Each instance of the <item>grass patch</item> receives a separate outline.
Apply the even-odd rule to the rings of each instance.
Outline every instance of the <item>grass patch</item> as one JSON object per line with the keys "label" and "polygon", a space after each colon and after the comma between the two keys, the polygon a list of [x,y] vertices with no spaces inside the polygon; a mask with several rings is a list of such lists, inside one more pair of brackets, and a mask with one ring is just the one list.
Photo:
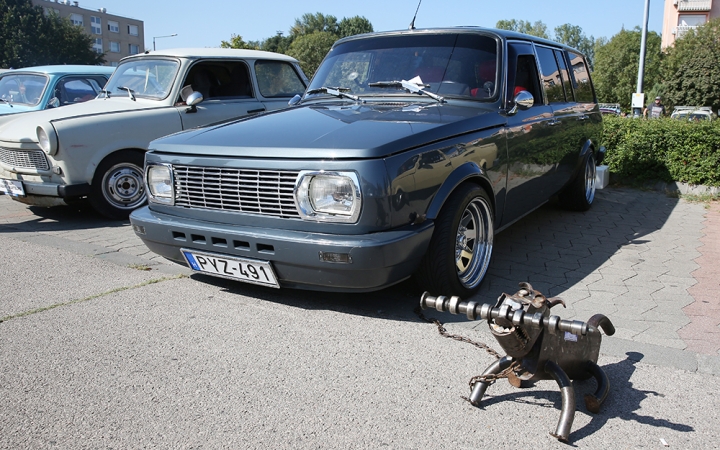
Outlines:
{"label": "grass patch", "polygon": [[149,271],[153,269],[150,266],[142,264],[131,264],[127,266],[129,267],[129,268],[142,271]]}

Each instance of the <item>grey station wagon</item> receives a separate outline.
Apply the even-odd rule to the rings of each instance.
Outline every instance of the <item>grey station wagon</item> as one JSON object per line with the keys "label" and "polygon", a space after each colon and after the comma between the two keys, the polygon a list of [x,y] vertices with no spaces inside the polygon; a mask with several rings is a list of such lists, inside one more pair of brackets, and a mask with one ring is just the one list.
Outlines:
{"label": "grey station wagon", "polygon": [[585,210],[591,206],[595,192],[595,169],[605,152],[598,144],[602,121],[585,57],[580,52],[560,44],[521,34],[491,29],[467,27],[375,33],[350,37],[334,43],[303,96],[290,101],[295,107],[204,129],[179,133],[151,142],[144,169],[150,205],[133,212],[130,218],[135,231],[152,251],[200,272],[266,286],[339,291],[373,291],[414,276],[422,289],[465,297],[477,290],[490,264],[494,234],[556,196],[570,209]]}

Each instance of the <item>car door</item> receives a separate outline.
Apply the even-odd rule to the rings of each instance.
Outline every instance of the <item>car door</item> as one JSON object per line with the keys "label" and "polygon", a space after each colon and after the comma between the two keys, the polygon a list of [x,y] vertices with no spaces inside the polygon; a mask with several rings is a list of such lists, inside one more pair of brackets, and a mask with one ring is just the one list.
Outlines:
{"label": "car door", "polygon": [[534,102],[533,106],[525,110],[519,108],[508,117],[507,132],[508,164],[507,197],[502,223],[508,224],[547,201],[554,192],[548,186],[547,181],[555,167],[551,164],[553,148],[552,140],[555,131],[553,127],[554,117],[552,107],[547,104],[541,88],[537,62],[532,44],[523,42],[508,42],[508,61],[506,94],[511,103],[517,92],[528,91],[533,95]]}
{"label": "car door", "polygon": [[[183,84],[184,88],[176,105],[182,121],[183,129],[194,128],[265,111],[265,107],[256,97],[251,81],[249,68],[245,61],[223,61],[213,60],[196,62],[189,70]],[[188,94],[193,91],[200,92],[203,96],[203,101],[194,108],[188,107],[185,103]]]}

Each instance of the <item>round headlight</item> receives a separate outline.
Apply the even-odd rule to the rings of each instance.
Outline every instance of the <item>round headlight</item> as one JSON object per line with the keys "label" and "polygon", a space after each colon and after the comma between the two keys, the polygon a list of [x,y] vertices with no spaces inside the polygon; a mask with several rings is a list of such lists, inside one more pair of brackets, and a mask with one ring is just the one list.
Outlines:
{"label": "round headlight", "polygon": [[57,153],[57,136],[54,129],[51,125],[45,126],[41,125],[37,127],[36,131],[39,145],[44,152],[49,155],[53,155]]}

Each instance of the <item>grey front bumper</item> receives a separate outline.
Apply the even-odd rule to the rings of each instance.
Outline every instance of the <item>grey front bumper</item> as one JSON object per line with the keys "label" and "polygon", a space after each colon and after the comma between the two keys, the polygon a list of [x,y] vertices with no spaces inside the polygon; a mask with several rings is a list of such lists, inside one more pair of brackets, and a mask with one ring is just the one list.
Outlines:
{"label": "grey front bumper", "polygon": [[[132,212],[130,219],[136,233],[153,252],[184,265],[186,264],[179,250],[184,248],[267,261],[271,263],[282,287],[343,292],[358,292],[378,290],[406,279],[415,271],[429,244],[434,228],[432,221],[402,229],[363,235],[333,235],[281,229],[270,229],[215,223],[177,217],[152,211],[147,206]],[[319,257],[320,252],[348,254],[352,263],[332,263],[321,261]]]}

